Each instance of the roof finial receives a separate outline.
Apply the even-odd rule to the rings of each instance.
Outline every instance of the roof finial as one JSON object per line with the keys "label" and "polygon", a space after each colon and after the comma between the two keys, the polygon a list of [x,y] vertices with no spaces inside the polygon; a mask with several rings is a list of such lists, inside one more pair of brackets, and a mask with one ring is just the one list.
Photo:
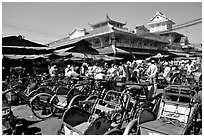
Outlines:
{"label": "roof finial", "polygon": [[108,13],[106,16],[107,20],[110,20],[109,15],[108,17]]}

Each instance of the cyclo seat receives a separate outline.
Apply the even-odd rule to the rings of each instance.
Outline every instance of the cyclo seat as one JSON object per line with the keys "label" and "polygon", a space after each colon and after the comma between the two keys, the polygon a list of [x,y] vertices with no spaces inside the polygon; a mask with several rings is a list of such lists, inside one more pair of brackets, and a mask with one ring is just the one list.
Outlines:
{"label": "cyclo seat", "polygon": [[123,82],[121,82],[117,81],[116,83],[116,87],[124,87],[126,84]]}
{"label": "cyclo seat", "polygon": [[140,85],[130,85],[132,86],[128,86],[128,89],[132,91],[137,90],[137,91],[142,90],[143,90],[143,87]]}
{"label": "cyclo seat", "polygon": [[127,87],[130,92],[131,90],[131,93],[138,94],[139,94],[143,93],[144,87],[141,85],[137,83],[128,83],[127,85],[126,83],[126,87]]}

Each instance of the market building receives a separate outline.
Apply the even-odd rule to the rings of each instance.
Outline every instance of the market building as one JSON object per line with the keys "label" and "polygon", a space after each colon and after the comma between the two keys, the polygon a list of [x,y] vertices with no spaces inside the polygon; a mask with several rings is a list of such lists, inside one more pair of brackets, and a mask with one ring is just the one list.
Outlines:
{"label": "market building", "polygon": [[157,12],[147,25],[151,28],[149,29],[144,26],[145,25],[136,26],[132,31],[124,26],[128,23],[127,22],[123,23],[123,22],[116,21],[112,19],[107,15],[105,20],[97,23],[89,24],[92,30],[87,31],[86,29],[82,29],[76,28],[70,33],[68,37],[53,42],[46,45],[51,48],[56,48],[62,45],[66,45],[70,43],[84,39],[90,43],[91,43],[92,47],[98,50],[102,54],[107,54],[116,55],[124,57],[129,57],[132,55],[137,58],[145,58],[149,56],[155,55],[159,53],[166,55],[177,56],[187,56],[191,55],[185,52],[182,47],[184,43],[183,39],[187,37],[177,32],[171,31],[172,28],[175,23],[170,19],[160,12]]}

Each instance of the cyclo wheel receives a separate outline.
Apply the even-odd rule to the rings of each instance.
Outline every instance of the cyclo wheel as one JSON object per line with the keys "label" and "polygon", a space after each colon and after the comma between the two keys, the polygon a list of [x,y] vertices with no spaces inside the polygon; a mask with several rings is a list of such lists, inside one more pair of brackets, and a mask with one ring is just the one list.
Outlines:
{"label": "cyclo wheel", "polygon": [[72,108],[70,107],[74,106],[83,107],[79,105],[79,101],[82,101],[86,99],[86,96],[81,95],[77,95],[73,97],[69,103],[67,109]]}
{"label": "cyclo wheel", "polygon": [[130,122],[129,122],[124,131],[123,135],[138,135],[138,128],[137,123],[138,125],[138,121],[139,120],[135,119],[133,120]]}
{"label": "cyclo wheel", "polygon": [[42,119],[48,118],[52,116],[54,111],[54,105],[53,107],[50,103],[50,99],[53,97],[49,94],[45,93],[40,93],[36,95],[32,98],[31,97],[29,104],[30,102],[30,106],[33,113],[37,118]]}
{"label": "cyclo wheel", "polygon": [[104,133],[104,135],[123,135],[123,132],[121,130],[117,129],[114,129],[110,130]]}

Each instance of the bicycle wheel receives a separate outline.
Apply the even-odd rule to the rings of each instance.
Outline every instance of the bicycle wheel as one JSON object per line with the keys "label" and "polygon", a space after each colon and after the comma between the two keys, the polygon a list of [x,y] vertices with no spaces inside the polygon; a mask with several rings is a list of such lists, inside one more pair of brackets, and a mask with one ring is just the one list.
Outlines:
{"label": "bicycle wheel", "polygon": [[69,103],[67,109],[72,108],[70,107],[75,106],[82,107],[79,103],[79,101],[82,101],[86,99],[86,96],[81,95],[77,95],[73,97]]}
{"label": "bicycle wheel", "polygon": [[49,94],[45,93],[42,93],[38,94],[31,99],[30,102],[30,106],[33,113],[37,118],[43,119],[48,118],[52,116],[54,111],[54,105],[53,107],[50,103],[50,99],[53,97]]}

